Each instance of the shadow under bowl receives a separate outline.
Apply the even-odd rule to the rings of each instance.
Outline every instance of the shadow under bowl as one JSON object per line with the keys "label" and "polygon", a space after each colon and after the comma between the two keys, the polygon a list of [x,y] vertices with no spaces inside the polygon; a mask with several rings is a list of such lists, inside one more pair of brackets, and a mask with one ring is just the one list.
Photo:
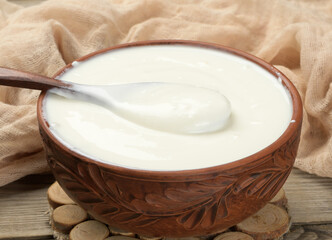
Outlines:
{"label": "shadow under bowl", "polygon": [[[302,105],[300,97],[294,85],[278,70],[271,65],[256,57],[241,51],[218,45],[193,41],[175,40],[162,40],[131,43],[116,46],[93,53],[77,60],[84,61],[98,54],[117,49],[147,45],[159,45],[172,44],[192,46],[213,49],[233,54],[246,59],[262,67],[276,77],[281,79],[283,84],[290,94],[293,106],[292,121],[281,137],[264,149],[248,157],[226,164],[202,169],[175,171],[157,171],[135,170],[103,163],[81,155],[65,146],[55,138],[43,116],[42,109],[46,91],[42,92],[39,98],[37,110],[40,130],[46,151],[48,163],[56,179],[70,197],[96,219],[115,227],[145,236],[154,237],[164,236],[171,237],[201,236],[216,233],[228,228],[240,222],[260,209],[275,196],[286,180],[292,169],[298,148],[302,119]],[[57,73],[57,76],[73,66],[70,64]]]}

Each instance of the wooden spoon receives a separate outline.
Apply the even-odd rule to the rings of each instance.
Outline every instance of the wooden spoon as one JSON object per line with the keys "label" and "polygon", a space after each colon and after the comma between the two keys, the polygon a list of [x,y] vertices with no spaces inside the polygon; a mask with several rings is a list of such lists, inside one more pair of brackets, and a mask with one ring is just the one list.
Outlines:
{"label": "wooden spoon", "polygon": [[0,68],[0,85],[42,90],[51,90],[49,91],[67,98],[82,100],[94,103],[110,109],[114,113],[128,120],[146,127],[170,132],[190,134],[195,133],[204,133],[216,131],[222,129],[227,123],[231,113],[230,103],[221,93],[213,90],[189,85],[172,83],[152,82],[146,82],[106,85],[94,85],[78,84],[64,81],[39,75],[6,68]]}

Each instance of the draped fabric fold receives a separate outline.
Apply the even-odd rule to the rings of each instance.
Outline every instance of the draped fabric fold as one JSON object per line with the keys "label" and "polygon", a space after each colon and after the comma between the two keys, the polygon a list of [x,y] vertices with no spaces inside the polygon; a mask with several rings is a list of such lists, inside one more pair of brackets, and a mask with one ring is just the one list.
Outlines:
{"label": "draped fabric fold", "polygon": [[[298,88],[304,103],[304,120],[300,146],[295,166],[303,170],[318,175],[332,177],[332,16],[332,0],[309,1],[301,0],[250,0],[246,1],[236,0],[175,0],[171,1],[155,0],[50,0],[32,7],[21,8],[4,0],[0,0],[0,66],[12,68],[52,76],[62,67],[79,57],[94,51],[120,43],[156,39],[190,39],[216,43],[240,49],[251,53],[273,64],[288,76]],[[39,136],[36,115],[36,102],[39,92],[30,90],[7,87],[0,87],[0,186],[29,174],[44,172],[48,169],[42,151],[42,143]]]}

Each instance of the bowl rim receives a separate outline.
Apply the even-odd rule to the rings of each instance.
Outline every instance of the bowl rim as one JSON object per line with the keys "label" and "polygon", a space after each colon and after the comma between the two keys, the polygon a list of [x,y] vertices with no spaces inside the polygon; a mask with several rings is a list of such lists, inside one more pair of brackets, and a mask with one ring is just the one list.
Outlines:
{"label": "bowl rim", "polygon": [[115,174],[125,176],[129,178],[136,178],[154,180],[158,181],[172,178],[175,182],[178,179],[185,179],[190,180],[192,175],[196,180],[201,178],[203,180],[209,175],[217,176],[222,172],[256,162],[271,154],[287,142],[301,126],[303,113],[301,98],[295,86],[285,75],[272,65],[257,57],[241,50],[218,44],[191,40],[149,40],[145,41],[140,41],[121,44],[99,50],[79,58],[68,64],[57,72],[53,77],[57,77],[69,69],[73,67],[72,63],[83,61],[100,54],[114,50],[131,47],[158,45],[181,45],[198,47],[212,49],[232,54],[250,61],[258,65],[266,70],[277,78],[281,79],[283,85],[289,92],[293,106],[292,119],[288,126],[281,136],[268,146],[257,152],[249,156],[224,164],[204,168],[183,170],[149,170],[129,168],[105,163],[96,159],[90,158],[70,149],[59,141],[52,133],[46,120],[43,116],[43,101],[47,91],[42,91],[37,102],[37,115],[39,126],[55,144],[68,154],[80,159],[82,161],[88,163],[95,164],[102,167]]}

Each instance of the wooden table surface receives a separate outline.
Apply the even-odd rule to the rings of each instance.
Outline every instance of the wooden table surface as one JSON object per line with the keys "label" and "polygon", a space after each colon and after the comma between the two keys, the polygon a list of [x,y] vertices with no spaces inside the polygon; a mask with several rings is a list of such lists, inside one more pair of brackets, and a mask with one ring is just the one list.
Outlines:
{"label": "wooden table surface", "polygon": [[[52,231],[49,225],[48,206],[46,195],[47,189],[54,180],[51,175],[30,176],[8,185],[4,187],[0,188],[0,239],[53,239],[52,235]],[[293,224],[290,233],[283,239],[292,240],[332,240],[332,179],[319,177],[302,172],[294,168],[284,187],[289,201],[289,208]],[[26,7],[38,4],[45,0],[11,0],[9,1]]]}
{"label": "wooden table surface", "polygon": [[[36,175],[25,178],[1,188],[0,189],[0,239],[52,239],[52,232],[49,225],[48,204],[46,194],[47,189],[54,180],[51,175],[40,176]],[[293,225],[290,232],[285,239],[290,240],[323,240],[332,239],[332,179],[319,177],[305,173],[294,168],[284,187],[289,203],[289,208],[292,219]]]}

